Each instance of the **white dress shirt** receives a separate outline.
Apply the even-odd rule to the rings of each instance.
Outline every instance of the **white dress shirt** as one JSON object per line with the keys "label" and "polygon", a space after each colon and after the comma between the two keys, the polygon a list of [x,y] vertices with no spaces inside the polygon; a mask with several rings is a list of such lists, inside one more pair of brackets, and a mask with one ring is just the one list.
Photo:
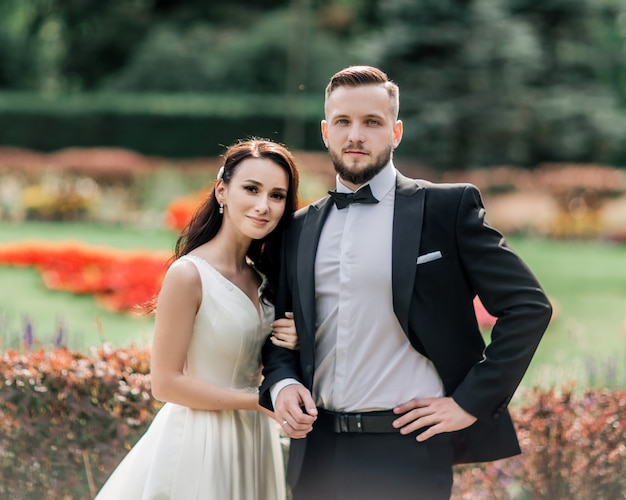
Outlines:
{"label": "white dress shirt", "polygon": [[[376,204],[353,204],[341,210],[333,207],[325,223],[320,237],[315,264],[315,300],[316,304],[315,367],[312,394],[317,406],[330,410],[345,412],[386,410],[413,398],[438,397],[444,394],[443,384],[432,363],[411,346],[394,313],[392,301],[392,231],[395,195],[396,171],[391,162],[369,182],[373,194],[380,202]],[[271,392],[274,401],[279,391],[295,380],[287,379],[273,385]],[[336,188],[338,192],[352,192],[337,177]]]}
{"label": "white dress shirt", "polygon": [[[396,171],[391,162],[368,183],[379,204],[353,204],[341,210],[333,207],[325,223],[321,234],[315,262],[316,339],[314,383],[312,393],[317,405],[327,409],[345,412],[370,411],[388,409],[413,398],[442,396],[444,392],[442,383],[432,363],[412,347],[393,310],[392,297],[392,231],[395,195]],[[336,178],[338,192],[352,192]]]}

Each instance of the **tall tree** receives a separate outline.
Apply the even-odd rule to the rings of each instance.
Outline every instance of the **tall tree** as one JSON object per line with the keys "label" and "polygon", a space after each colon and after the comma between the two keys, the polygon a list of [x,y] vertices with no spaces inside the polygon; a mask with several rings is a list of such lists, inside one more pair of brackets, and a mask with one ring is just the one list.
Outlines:
{"label": "tall tree", "polygon": [[[370,43],[377,52],[377,61],[400,83],[403,90],[402,110],[406,132],[400,154],[411,154],[442,168],[460,168],[501,163],[532,165],[541,160],[562,159],[586,161],[618,152],[598,140],[606,123],[620,121],[620,114],[615,114],[615,90],[599,79],[598,61],[592,54],[601,46],[599,34],[605,34],[613,29],[606,15],[608,0],[598,3],[587,0],[426,0],[420,2],[406,0],[387,0],[380,3],[381,15],[386,21],[385,27]],[[624,67],[619,57],[613,57],[611,70],[601,65],[611,75],[620,74]],[[565,134],[558,129],[572,119]],[[614,43],[613,49],[623,54],[624,47]],[[624,6],[624,0],[616,0],[611,4]],[[592,109],[596,111],[593,117],[583,115]]]}

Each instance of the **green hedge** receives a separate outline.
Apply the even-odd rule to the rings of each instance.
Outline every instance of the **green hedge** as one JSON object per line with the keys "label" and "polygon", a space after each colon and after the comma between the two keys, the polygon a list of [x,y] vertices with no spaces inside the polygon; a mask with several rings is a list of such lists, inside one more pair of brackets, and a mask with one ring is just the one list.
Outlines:
{"label": "green hedge", "polygon": [[323,148],[319,128],[323,104],[321,96],[298,96],[291,119],[286,115],[289,104],[286,96],[272,95],[201,95],[121,94],[99,93],[49,97],[36,94],[13,92],[0,92],[0,145],[29,148],[41,151],[52,151],[68,147],[95,147],[102,146],[127,148],[144,154],[177,158],[182,157],[213,156],[223,153],[224,147],[243,137],[260,136],[287,143],[293,148],[315,150]]}

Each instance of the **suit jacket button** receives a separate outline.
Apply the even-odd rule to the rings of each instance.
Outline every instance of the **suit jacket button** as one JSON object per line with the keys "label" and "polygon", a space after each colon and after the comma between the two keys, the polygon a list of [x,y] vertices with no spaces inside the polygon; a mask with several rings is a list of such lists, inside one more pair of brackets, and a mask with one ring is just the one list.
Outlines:
{"label": "suit jacket button", "polygon": [[307,375],[308,374],[312,374],[313,372],[313,366],[311,365],[307,365],[305,370],[306,370]]}

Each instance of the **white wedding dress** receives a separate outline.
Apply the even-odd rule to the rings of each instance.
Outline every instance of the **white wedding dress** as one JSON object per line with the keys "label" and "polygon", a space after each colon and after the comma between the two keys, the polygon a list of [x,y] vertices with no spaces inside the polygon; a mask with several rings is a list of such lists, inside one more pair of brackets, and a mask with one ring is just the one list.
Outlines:
{"label": "white wedding dress", "polygon": [[[176,500],[283,500],[285,496],[283,462],[277,426],[273,420],[260,412],[241,410],[217,411],[200,411],[166,402],[146,432],[111,475],[97,496],[97,500],[169,499]],[[220,386],[241,391],[256,391],[260,381],[261,361],[261,348],[271,329],[273,306],[261,303],[261,316],[247,295],[201,258],[189,255],[179,259],[193,262],[198,269],[202,283],[202,302],[197,314],[187,360],[188,374]]]}

